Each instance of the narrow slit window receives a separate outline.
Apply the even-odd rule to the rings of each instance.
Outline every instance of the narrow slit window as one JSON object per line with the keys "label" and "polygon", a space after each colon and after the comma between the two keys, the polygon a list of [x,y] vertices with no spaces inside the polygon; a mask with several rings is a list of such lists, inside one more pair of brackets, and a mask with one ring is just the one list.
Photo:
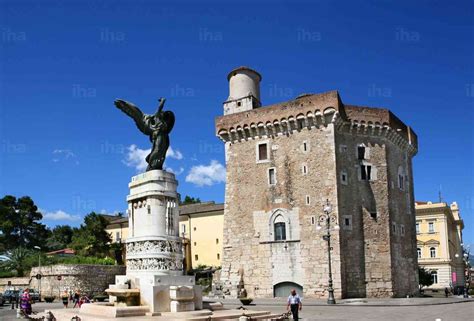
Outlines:
{"label": "narrow slit window", "polygon": [[369,213],[371,214],[370,215],[372,219],[376,220],[377,218],[377,212],[373,211]]}
{"label": "narrow slit window", "polygon": [[274,168],[270,168],[268,171],[268,181],[269,185],[275,185],[276,183],[276,179],[275,170]]}
{"label": "narrow slit window", "polygon": [[308,194],[305,199],[305,201],[306,205],[310,205],[310,197]]}

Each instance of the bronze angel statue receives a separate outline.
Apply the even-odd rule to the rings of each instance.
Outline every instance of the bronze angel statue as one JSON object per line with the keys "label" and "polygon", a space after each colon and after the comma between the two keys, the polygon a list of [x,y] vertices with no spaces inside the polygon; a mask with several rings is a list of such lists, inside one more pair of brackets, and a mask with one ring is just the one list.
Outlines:
{"label": "bronze angel statue", "polygon": [[148,164],[146,171],[155,170],[162,170],[168,148],[169,148],[169,135],[175,123],[175,117],[173,112],[169,111],[163,111],[165,100],[164,98],[160,98],[157,112],[152,115],[144,114],[138,107],[131,103],[120,99],[115,100],[115,106],[132,118],[135,122],[139,130],[146,135],[148,135],[152,144],[152,148],[150,154],[146,157],[146,161]]}

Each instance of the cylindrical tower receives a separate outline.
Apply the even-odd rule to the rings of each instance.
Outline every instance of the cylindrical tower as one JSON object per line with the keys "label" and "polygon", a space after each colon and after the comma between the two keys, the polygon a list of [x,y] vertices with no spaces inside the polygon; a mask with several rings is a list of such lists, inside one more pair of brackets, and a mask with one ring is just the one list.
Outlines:
{"label": "cylindrical tower", "polygon": [[260,97],[260,82],[262,78],[258,72],[250,68],[242,66],[235,69],[230,72],[227,77],[229,84],[229,96],[227,100],[224,104],[224,115],[253,109],[261,106]]}

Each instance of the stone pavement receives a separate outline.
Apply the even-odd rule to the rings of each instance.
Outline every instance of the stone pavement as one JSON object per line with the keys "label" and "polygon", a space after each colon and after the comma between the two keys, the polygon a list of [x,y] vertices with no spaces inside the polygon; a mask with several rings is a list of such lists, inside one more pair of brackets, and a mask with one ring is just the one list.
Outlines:
{"label": "stone pavement", "polygon": [[[300,316],[301,320],[329,320],[334,321],[341,320],[369,321],[374,320],[393,321],[397,320],[410,321],[454,321],[471,319],[474,312],[474,299],[464,299],[456,297],[448,298],[421,298],[399,299],[372,299],[350,300],[340,300],[337,305],[330,306],[321,300],[305,300]],[[284,299],[256,299],[247,309],[260,311],[265,310],[275,314],[282,314],[286,309]],[[16,311],[10,310],[10,306],[2,306],[0,310],[0,321],[11,321],[16,320]],[[44,311],[44,309],[61,309],[61,303],[48,304],[44,303],[38,303],[33,306],[33,311]],[[159,321],[166,320],[170,321],[169,317],[136,317],[132,318],[120,318],[119,321],[155,320]],[[226,308],[233,309],[241,306],[239,300],[222,300]]]}

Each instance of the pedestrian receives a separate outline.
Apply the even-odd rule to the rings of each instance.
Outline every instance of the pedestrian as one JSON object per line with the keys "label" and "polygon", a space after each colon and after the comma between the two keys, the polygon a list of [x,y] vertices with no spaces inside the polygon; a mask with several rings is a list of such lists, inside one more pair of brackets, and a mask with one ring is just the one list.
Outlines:
{"label": "pedestrian", "polygon": [[61,297],[64,308],[67,308],[68,307],[69,295],[67,290],[66,289]]}
{"label": "pedestrian", "polygon": [[76,306],[76,305],[80,307],[80,296],[79,291],[76,290],[74,296],[74,304],[73,308],[77,307]]}
{"label": "pedestrian", "polygon": [[23,293],[20,299],[20,306],[21,312],[22,310],[25,315],[29,315],[32,313],[31,300],[29,293],[29,289],[27,288],[26,288]]}
{"label": "pedestrian", "polygon": [[444,291],[445,293],[445,297],[448,297],[449,291],[447,287],[446,286]]}
{"label": "pedestrian", "polygon": [[289,297],[288,298],[287,306],[287,310],[290,311],[290,309],[293,316],[293,320],[298,320],[298,314],[300,310],[301,312],[302,306],[302,302],[300,297],[297,293],[295,289],[292,289]]}

